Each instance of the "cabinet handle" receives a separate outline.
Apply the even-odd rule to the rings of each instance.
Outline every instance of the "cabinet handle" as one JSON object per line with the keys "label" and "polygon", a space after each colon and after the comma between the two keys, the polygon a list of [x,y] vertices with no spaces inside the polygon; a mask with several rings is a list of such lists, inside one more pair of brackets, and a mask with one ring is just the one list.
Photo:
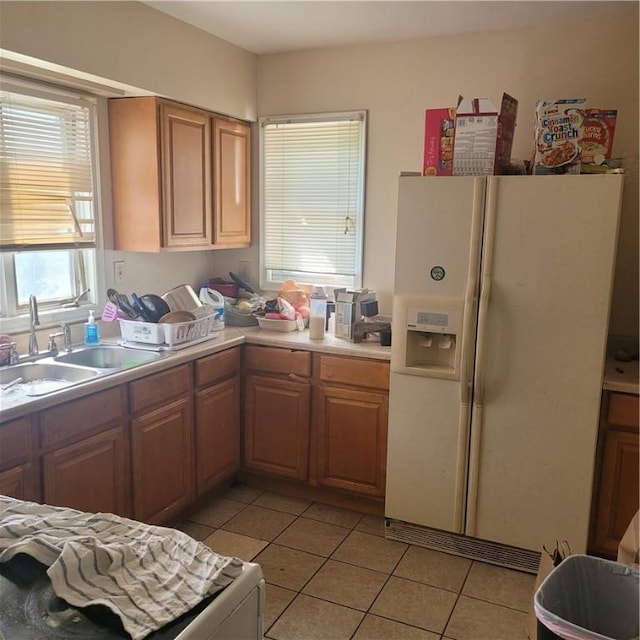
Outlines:
{"label": "cabinet handle", "polygon": [[288,374],[288,378],[293,381],[306,384],[310,384],[309,380],[303,377],[293,373],[289,373],[291,374]]}

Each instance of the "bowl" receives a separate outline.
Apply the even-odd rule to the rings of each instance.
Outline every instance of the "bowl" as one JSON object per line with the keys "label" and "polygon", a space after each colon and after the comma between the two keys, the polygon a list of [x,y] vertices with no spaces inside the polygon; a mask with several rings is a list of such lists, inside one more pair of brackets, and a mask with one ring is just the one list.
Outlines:
{"label": "bowl", "polygon": [[159,319],[159,323],[173,324],[178,323],[193,321],[196,319],[195,314],[189,311],[180,310],[178,311],[172,311],[166,314]]}
{"label": "bowl", "polygon": [[258,323],[261,329],[279,332],[289,332],[294,331],[298,328],[296,320],[266,319],[268,318],[257,317]]}

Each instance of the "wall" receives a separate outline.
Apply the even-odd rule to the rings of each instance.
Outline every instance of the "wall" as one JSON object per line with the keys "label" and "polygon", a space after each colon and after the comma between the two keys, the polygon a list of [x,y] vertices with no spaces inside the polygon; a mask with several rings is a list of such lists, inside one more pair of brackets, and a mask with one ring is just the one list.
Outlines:
{"label": "wall", "polygon": [[[459,94],[500,99],[503,90],[519,99],[519,114],[512,158],[529,158],[532,137],[533,107],[538,98],[587,97],[589,106],[619,109],[619,116],[613,155],[623,156],[628,162],[612,313],[611,333],[638,336],[638,4],[630,3],[626,14],[595,21],[376,45],[261,56],[258,60],[258,115],[368,109],[369,113],[365,238],[364,285],[379,291],[382,310],[390,311],[393,282],[397,177],[401,170],[421,170],[424,108],[454,105]],[[257,248],[248,253],[229,256],[232,268],[236,268],[238,259],[251,259],[257,277]],[[226,256],[216,255],[213,263],[221,273]]]}

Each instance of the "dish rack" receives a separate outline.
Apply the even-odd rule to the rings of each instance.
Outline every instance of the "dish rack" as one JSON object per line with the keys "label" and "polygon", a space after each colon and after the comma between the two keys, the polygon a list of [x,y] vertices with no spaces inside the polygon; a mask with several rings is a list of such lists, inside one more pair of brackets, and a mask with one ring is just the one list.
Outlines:
{"label": "dish rack", "polygon": [[131,320],[119,319],[121,335],[124,340],[129,343],[142,343],[148,345],[157,345],[172,349],[213,338],[218,334],[214,329],[217,315],[213,314],[196,320],[177,323],[153,323]]}

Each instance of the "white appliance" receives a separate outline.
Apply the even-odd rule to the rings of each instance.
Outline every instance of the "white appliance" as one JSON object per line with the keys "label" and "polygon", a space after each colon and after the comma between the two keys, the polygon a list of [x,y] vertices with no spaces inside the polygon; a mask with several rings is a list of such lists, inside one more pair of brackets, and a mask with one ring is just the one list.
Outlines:
{"label": "white appliance", "polygon": [[535,572],[542,545],[566,539],[575,554],[586,550],[599,412],[623,175],[568,175],[558,176],[460,177],[443,178],[401,177],[399,189],[391,367],[386,501],[387,537]]}

